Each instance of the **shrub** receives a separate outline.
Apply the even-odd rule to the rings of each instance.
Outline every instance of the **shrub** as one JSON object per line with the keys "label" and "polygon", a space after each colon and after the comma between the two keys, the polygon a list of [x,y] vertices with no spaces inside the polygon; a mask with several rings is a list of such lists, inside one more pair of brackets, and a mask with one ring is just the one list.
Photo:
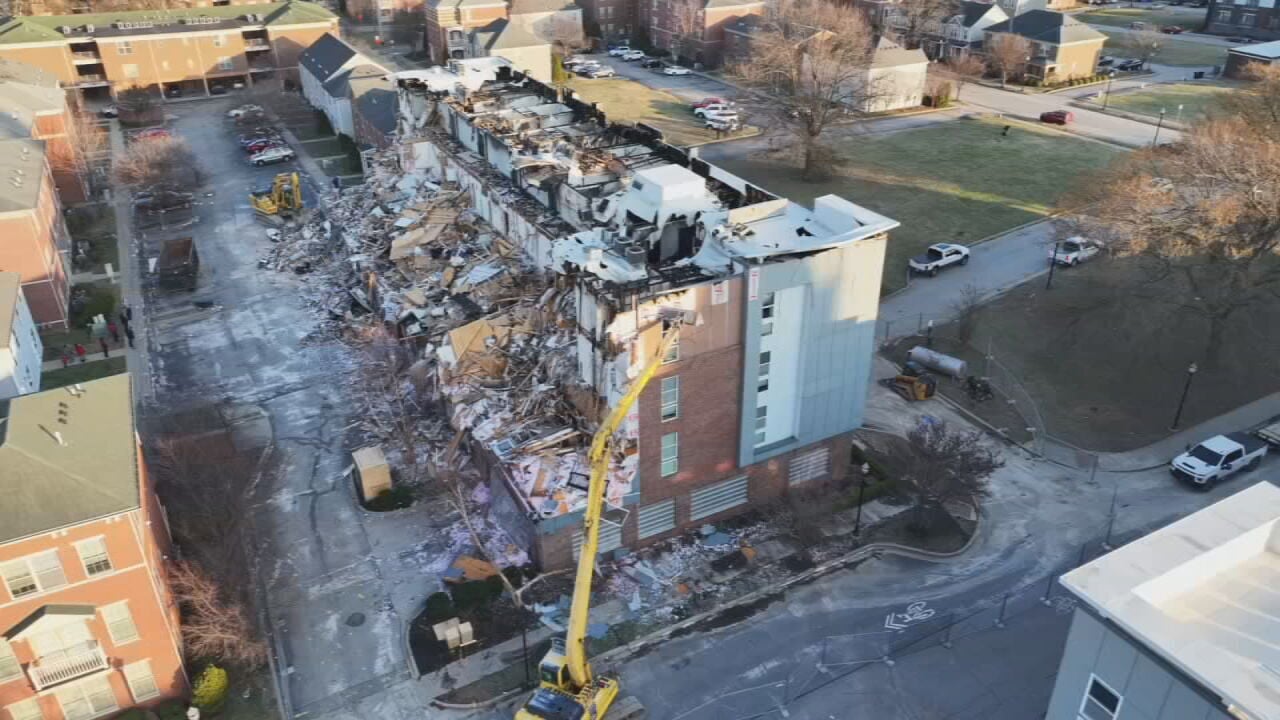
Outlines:
{"label": "shrub", "polygon": [[148,720],[146,712],[139,708],[132,708],[120,715],[116,716],[115,720]]}
{"label": "shrub", "polygon": [[452,595],[455,607],[459,614],[471,612],[481,609],[501,595],[503,588],[500,580],[490,578],[482,581],[472,581],[464,582],[454,586],[452,590]]}
{"label": "shrub", "polygon": [[433,624],[449,619],[455,615],[455,611],[452,597],[447,592],[436,592],[429,596],[426,601],[425,612],[427,619]]}
{"label": "shrub", "polygon": [[155,708],[154,712],[158,716],[159,720],[186,720],[187,716],[186,708],[186,704],[179,701],[166,701]]}
{"label": "shrub", "polygon": [[525,572],[521,567],[510,566],[502,569],[502,573],[507,579],[513,587],[518,588],[522,587],[526,576]]}
{"label": "shrub", "polygon": [[82,328],[90,324],[95,316],[101,314],[109,320],[113,318],[116,302],[115,292],[110,288],[96,285],[83,286],[84,294],[73,299],[70,321],[73,326]]}
{"label": "shrub", "polygon": [[193,693],[192,704],[201,710],[202,714],[214,714],[221,710],[226,701],[229,687],[229,679],[226,671],[215,665],[207,665],[193,684]]}

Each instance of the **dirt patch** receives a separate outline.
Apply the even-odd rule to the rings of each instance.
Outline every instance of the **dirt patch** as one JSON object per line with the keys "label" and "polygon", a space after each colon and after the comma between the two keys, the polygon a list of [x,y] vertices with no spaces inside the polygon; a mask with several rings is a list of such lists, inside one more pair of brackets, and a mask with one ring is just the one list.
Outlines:
{"label": "dirt patch", "polygon": [[964,548],[975,528],[972,523],[965,523],[956,519],[942,509],[931,508],[918,511],[912,509],[894,516],[875,526],[867,535],[868,543],[891,543],[905,545],[935,553],[954,553]]}

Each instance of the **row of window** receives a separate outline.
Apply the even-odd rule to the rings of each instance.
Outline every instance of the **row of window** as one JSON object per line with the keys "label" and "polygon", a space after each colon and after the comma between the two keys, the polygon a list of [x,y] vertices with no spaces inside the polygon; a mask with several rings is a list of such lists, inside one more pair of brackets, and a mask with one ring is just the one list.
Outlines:
{"label": "row of window", "polygon": [[[1239,19],[1233,21],[1233,11],[1228,9],[1221,9],[1216,12],[1215,23],[1230,24],[1246,27],[1258,27],[1257,12],[1247,11],[1239,13]],[[1280,14],[1275,14],[1270,19],[1270,29],[1280,29]]]}
{"label": "row of window", "polygon": [[[134,55],[134,49],[132,41],[120,41],[115,44],[117,54],[123,56]],[[219,48],[227,46],[227,39],[226,35],[214,35],[212,45]],[[163,40],[153,40],[153,47],[163,47]],[[187,44],[187,40],[183,39],[183,44]]]}
{"label": "row of window", "polygon": [[[49,550],[0,564],[0,575],[11,598],[16,599],[57,589],[69,584],[57,550]],[[113,568],[103,537],[95,537],[74,543],[85,574],[90,577],[110,572]]]}
{"label": "row of window", "polygon": [[[88,720],[118,709],[115,694],[111,686],[109,672],[53,690],[52,694],[58,702],[65,720]],[[134,702],[139,703],[158,697],[160,692],[149,660],[144,660],[123,666],[121,670]],[[40,706],[38,698],[33,697],[4,707],[11,720],[42,720],[45,716]]]}
{"label": "row of window", "polygon": [[[94,641],[94,637],[86,621],[64,625],[51,631],[34,635],[27,641],[37,659],[52,656],[81,648]],[[140,635],[126,600],[98,608],[112,644],[117,648],[138,641]],[[22,675],[22,668],[9,641],[0,637],[0,683],[6,682]]]}

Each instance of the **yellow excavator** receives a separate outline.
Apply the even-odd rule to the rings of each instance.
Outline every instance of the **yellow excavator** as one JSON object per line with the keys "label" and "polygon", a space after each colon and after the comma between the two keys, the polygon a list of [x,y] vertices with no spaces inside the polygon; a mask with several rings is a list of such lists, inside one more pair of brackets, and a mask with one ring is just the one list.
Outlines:
{"label": "yellow excavator", "polygon": [[658,350],[594,435],[588,457],[591,469],[583,523],[584,529],[566,635],[562,638],[554,638],[550,649],[539,664],[539,687],[515,716],[515,720],[642,720],[647,715],[643,706],[633,697],[618,699],[620,684],[616,676],[594,676],[586,655],[585,643],[588,626],[591,588],[595,567],[611,451],[612,438],[641,393],[652,378],[675,341],[678,330],[674,328],[666,332]]}
{"label": "yellow excavator", "polygon": [[270,219],[289,217],[303,209],[304,205],[299,173],[277,173],[270,188],[250,191],[250,203],[258,217]]}

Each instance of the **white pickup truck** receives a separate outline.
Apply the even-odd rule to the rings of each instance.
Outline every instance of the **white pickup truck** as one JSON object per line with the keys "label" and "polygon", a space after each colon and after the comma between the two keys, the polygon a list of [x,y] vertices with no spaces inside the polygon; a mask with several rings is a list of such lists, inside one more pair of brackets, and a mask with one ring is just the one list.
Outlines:
{"label": "white pickup truck", "polygon": [[936,276],[942,268],[953,265],[966,265],[970,257],[970,251],[968,247],[951,243],[938,243],[928,247],[924,254],[911,258],[908,263],[910,270],[914,273]]}
{"label": "white pickup truck", "polygon": [[1175,477],[1188,481],[1200,489],[1208,490],[1218,481],[1238,471],[1250,471],[1256,468],[1268,451],[1268,444],[1262,439],[1243,433],[1230,433],[1209,438],[1174,458],[1170,465],[1170,471]]}

